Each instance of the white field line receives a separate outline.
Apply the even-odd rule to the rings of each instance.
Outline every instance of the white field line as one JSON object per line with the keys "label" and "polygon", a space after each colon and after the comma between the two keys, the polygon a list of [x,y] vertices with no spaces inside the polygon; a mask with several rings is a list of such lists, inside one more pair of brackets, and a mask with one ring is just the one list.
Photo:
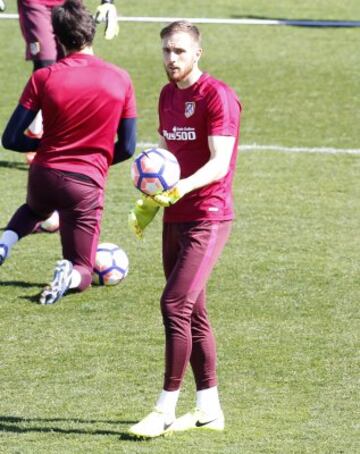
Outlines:
{"label": "white field line", "polygon": [[[351,155],[360,155],[360,149],[341,148],[325,147],[289,147],[278,145],[267,145],[249,144],[245,144],[238,147],[240,152],[272,151],[276,151],[286,153],[307,153],[332,154],[336,155],[340,154]],[[136,144],[137,148],[144,149],[155,147],[159,146],[157,143],[147,142],[139,142]],[[1,140],[1,135],[0,138],[0,144],[2,147]]]}
{"label": "white field line", "polygon": [[249,145],[240,145],[240,151],[262,151],[267,150],[272,151],[276,151],[288,153],[312,153],[335,154],[345,154],[360,155],[360,149],[337,148],[331,147],[287,147],[279,145],[264,145],[253,144]]}
{"label": "white field line", "polygon": [[[323,20],[302,20],[280,19],[256,19],[240,18],[236,19],[220,18],[194,18],[158,17],[130,17],[118,16],[118,22],[128,22],[169,23],[177,20],[184,19],[188,20],[193,23],[214,24],[239,25],[274,25],[293,26],[316,27],[360,27],[360,21]],[[18,14],[0,14],[0,19],[18,19]]]}
{"label": "white field line", "polygon": [[[335,148],[329,147],[287,147],[279,145],[267,145],[250,144],[246,144],[239,146],[239,152],[265,151],[276,151],[286,153],[309,153],[332,154],[341,154],[360,155],[360,149]],[[137,147],[144,149],[158,146],[156,143],[142,142],[137,143]]]}
{"label": "white field line", "polygon": [[[360,27],[360,21],[320,21],[298,20],[280,20],[258,19],[228,19],[206,18],[187,18],[192,22],[196,23],[219,24],[248,25],[299,25],[303,26],[348,27]],[[286,147],[278,145],[264,145],[250,144],[239,146],[240,151],[259,151],[263,150],[278,151],[288,153],[313,153],[336,154],[345,154],[360,155],[360,149],[348,149],[321,147]],[[167,23],[179,19],[170,17],[118,17],[118,21],[123,22],[162,22]],[[17,19],[19,14],[0,14],[0,19]],[[140,148],[144,148],[156,146],[158,144],[152,143],[141,142],[136,145]]]}

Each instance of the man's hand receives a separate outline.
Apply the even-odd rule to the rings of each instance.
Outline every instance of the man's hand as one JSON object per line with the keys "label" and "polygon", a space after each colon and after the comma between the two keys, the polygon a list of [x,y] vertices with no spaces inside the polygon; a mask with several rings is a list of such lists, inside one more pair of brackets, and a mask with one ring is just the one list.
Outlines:
{"label": "man's hand", "polygon": [[156,203],[148,196],[143,195],[142,198],[137,200],[134,208],[130,212],[128,216],[128,224],[130,229],[131,229],[138,239],[142,239],[144,230],[147,226],[154,218],[159,210],[160,206]]}
{"label": "man's hand", "polygon": [[176,186],[169,190],[152,196],[152,198],[159,206],[164,207],[168,207],[174,204],[188,192],[190,192],[186,187],[185,180],[179,180]]}
{"label": "man's hand", "polygon": [[112,0],[103,0],[101,5],[98,6],[95,13],[95,22],[99,24],[100,23],[105,22],[105,31],[104,35],[105,39],[110,40],[114,38],[114,37],[118,35],[119,29],[117,18],[117,11],[115,6],[113,5]]}
{"label": "man's hand", "polygon": [[6,7],[5,1],[4,0],[0,0],[0,12],[1,12],[5,11]]}

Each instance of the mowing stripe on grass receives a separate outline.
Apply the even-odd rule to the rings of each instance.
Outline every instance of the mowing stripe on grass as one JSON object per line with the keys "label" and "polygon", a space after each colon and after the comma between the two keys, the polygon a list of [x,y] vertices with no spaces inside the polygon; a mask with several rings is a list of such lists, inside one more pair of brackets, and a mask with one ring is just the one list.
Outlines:
{"label": "mowing stripe on grass", "polygon": [[[278,145],[267,145],[249,144],[245,144],[238,147],[240,152],[263,151],[277,151],[287,153],[310,153],[333,154],[341,154],[360,155],[360,149],[353,149],[325,147],[289,147]],[[157,143],[145,142],[138,142],[136,146],[143,149],[146,148],[156,147],[159,145]],[[1,142],[1,136],[0,139],[0,145],[2,145]]]}
{"label": "mowing stripe on grass", "polygon": [[[353,149],[325,147],[289,147],[278,145],[267,145],[249,144],[245,144],[238,147],[241,152],[262,151],[277,151],[287,153],[311,153],[334,154],[343,154],[360,155],[360,149]],[[136,147],[143,148],[149,148],[159,146],[155,143],[145,142],[139,142]]]}
{"label": "mowing stripe on grass", "polygon": [[[325,20],[309,20],[275,19],[263,19],[241,18],[236,19],[220,18],[187,18],[165,17],[130,17],[118,16],[118,22],[130,22],[169,23],[178,20],[188,20],[193,23],[216,24],[239,25],[273,25],[290,26],[313,27],[352,27],[350,28],[360,27],[360,21]],[[1,14],[0,19],[18,19],[18,14]]]}

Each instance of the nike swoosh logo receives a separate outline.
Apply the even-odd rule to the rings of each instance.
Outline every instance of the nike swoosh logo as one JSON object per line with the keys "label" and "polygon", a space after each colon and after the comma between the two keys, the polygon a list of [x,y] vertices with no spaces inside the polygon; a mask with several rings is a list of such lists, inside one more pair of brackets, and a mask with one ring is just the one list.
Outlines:
{"label": "nike swoosh logo", "polygon": [[164,423],[164,428],[163,428],[165,432],[169,427],[171,427],[173,423],[169,423],[169,424]]}
{"label": "nike swoosh logo", "polygon": [[216,420],[217,418],[214,419],[206,422],[201,422],[198,420],[195,424],[196,427],[202,427],[207,425]]}

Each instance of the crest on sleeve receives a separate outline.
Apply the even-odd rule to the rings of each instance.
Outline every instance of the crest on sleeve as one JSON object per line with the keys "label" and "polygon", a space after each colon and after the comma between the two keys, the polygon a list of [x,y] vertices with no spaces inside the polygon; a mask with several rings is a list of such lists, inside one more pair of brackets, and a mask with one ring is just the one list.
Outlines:
{"label": "crest on sleeve", "polygon": [[185,102],[185,117],[188,118],[192,116],[195,112],[195,102]]}
{"label": "crest on sleeve", "polygon": [[31,42],[29,45],[29,51],[32,56],[36,56],[40,51],[40,43],[38,42]]}

